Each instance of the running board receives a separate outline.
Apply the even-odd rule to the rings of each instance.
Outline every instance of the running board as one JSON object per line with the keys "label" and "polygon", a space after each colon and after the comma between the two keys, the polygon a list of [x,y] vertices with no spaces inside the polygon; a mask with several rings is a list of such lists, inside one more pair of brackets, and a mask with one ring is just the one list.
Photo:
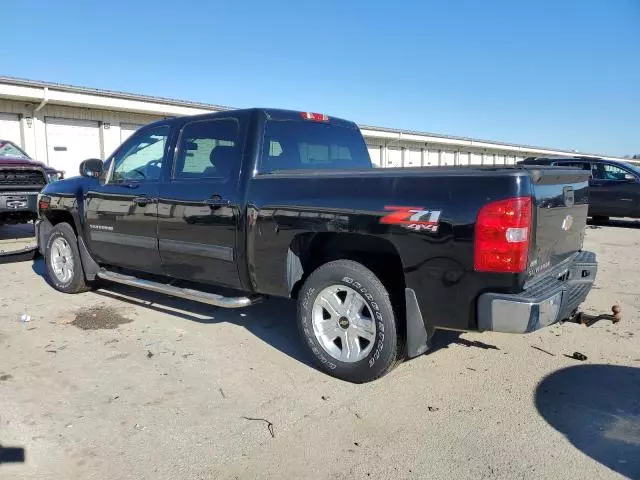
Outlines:
{"label": "running board", "polygon": [[144,289],[177,297],[224,308],[240,308],[247,307],[261,300],[261,296],[243,297],[226,297],[221,295],[190,289],[177,287],[118,273],[101,268],[96,274],[99,278],[113,282]]}

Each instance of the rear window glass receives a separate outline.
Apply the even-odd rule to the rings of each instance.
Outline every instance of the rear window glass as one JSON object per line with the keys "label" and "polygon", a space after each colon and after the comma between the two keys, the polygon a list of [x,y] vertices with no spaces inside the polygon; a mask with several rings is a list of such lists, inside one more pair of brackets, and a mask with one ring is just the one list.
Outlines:
{"label": "rear window glass", "polygon": [[373,168],[366,146],[362,137],[357,129],[317,122],[287,121],[267,121],[265,129],[264,144],[259,171],[265,173],[283,170],[318,169],[354,169]]}

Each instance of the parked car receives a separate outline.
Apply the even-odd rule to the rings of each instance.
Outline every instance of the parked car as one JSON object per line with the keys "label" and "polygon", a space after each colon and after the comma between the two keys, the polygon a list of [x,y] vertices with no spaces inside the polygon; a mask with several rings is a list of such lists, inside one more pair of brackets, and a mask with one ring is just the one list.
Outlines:
{"label": "parked car", "polygon": [[[483,168],[373,169],[362,134],[354,123],[320,114],[279,110],[249,109],[162,120],[142,128],[123,143],[107,161],[87,160],[80,167],[81,176],[49,184],[39,196],[38,240],[52,285],[61,292],[77,293],[106,280],[228,308],[246,307],[269,296],[292,298],[298,301],[297,324],[307,350],[320,368],[337,377],[354,382],[367,382],[386,374],[398,361],[424,353],[435,328],[527,333],[572,316],[591,288],[596,274],[596,255],[582,250],[587,210],[588,173],[573,169],[497,167]],[[233,288],[234,294],[213,293],[211,286]]]}
{"label": "parked car", "polygon": [[589,207],[588,214],[596,222],[605,222],[611,217],[623,217],[640,218],[640,166],[630,162],[610,160],[587,157],[561,157],[557,158],[541,157],[531,157],[520,162],[525,165],[546,165],[577,168],[590,172],[589,191]]}
{"label": "parked car", "polygon": [[63,178],[62,173],[30,158],[25,152],[11,141],[0,139],[0,224],[10,223],[14,224],[31,222],[37,218],[37,194],[47,183]]}

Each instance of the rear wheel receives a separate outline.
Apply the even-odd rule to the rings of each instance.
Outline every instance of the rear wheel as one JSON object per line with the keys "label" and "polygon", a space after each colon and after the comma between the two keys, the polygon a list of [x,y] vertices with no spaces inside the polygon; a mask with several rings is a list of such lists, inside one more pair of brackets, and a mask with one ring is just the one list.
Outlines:
{"label": "rear wheel", "polygon": [[52,229],[46,244],[45,253],[45,259],[49,278],[52,285],[58,290],[65,293],[78,293],[90,290],[85,280],[84,273],[77,244],[77,239],[75,233],[70,225],[66,223],[59,223]]}
{"label": "rear wheel", "polygon": [[325,264],[313,272],[305,282],[299,294],[298,311],[298,320],[300,332],[311,355],[319,367],[334,377],[357,383],[368,382],[385,375],[396,365],[400,357],[397,325],[389,293],[373,272],[355,261],[339,260]]}

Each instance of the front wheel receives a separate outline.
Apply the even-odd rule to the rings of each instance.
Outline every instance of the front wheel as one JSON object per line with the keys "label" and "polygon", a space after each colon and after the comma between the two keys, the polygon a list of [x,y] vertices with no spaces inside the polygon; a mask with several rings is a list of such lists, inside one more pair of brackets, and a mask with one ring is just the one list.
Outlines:
{"label": "front wheel", "polygon": [[320,368],[334,377],[356,383],[362,383],[374,380],[388,373],[399,362],[401,351],[396,320],[388,291],[373,272],[357,262],[346,260],[339,260],[322,265],[307,278],[299,294],[298,309],[299,330],[312,357]]}
{"label": "front wheel", "polygon": [[46,243],[45,254],[45,259],[49,278],[52,285],[58,290],[65,293],[78,293],[90,290],[86,283],[77,243],[77,238],[73,229],[68,223],[58,223],[51,231]]}

